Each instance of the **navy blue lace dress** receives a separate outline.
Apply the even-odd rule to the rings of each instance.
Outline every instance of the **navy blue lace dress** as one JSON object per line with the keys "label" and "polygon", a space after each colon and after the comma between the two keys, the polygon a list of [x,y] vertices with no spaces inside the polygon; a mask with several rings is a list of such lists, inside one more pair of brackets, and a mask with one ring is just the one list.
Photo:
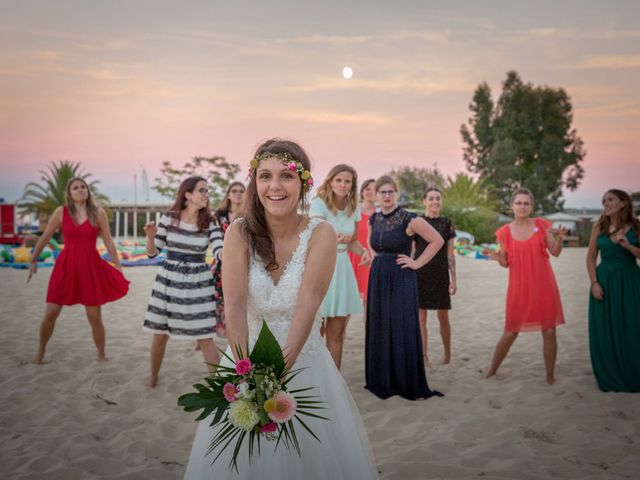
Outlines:
{"label": "navy blue lace dress", "polygon": [[376,252],[370,272],[368,288],[365,355],[366,388],[383,400],[396,394],[411,400],[430,397],[434,395],[443,396],[440,392],[430,390],[426,379],[418,317],[418,292],[416,272],[408,268],[402,269],[395,261],[399,254],[411,255],[412,238],[406,235],[407,226],[416,215],[398,207],[388,214],[377,212],[369,218],[371,247]]}

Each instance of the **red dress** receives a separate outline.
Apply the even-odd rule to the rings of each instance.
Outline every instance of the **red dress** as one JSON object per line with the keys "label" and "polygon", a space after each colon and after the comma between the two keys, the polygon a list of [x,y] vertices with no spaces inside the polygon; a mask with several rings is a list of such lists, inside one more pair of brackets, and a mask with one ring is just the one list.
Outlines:
{"label": "red dress", "polygon": [[506,252],[509,265],[509,283],[506,301],[505,331],[511,332],[532,331],[538,331],[555,327],[564,323],[564,317],[559,292],[554,274],[549,259],[549,255],[546,244],[546,234],[552,224],[547,220],[536,218],[534,222],[535,226],[533,235],[527,241],[518,241],[512,237],[509,225],[505,225],[496,231],[496,237]]}
{"label": "red dress", "polygon": [[99,232],[99,228],[92,225],[88,220],[77,226],[65,206],[63,210],[62,231],[64,239],[64,247],[56,261],[50,278],[46,299],[47,303],[66,305],[81,304],[87,306],[98,306],[108,302],[116,300],[126,295],[129,287],[129,283],[120,271],[101,258],[96,249],[96,242]]}
{"label": "red dress", "polygon": [[[368,282],[370,269],[370,265],[364,266],[358,265],[362,258],[350,252],[349,253],[349,257],[351,261],[358,285],[358,289],[366,305]],[[363,213],[361,213],[361,220],[357,224],[357,237],[364,248],[368,250],[369,225],[368,222],[370,216]]]}

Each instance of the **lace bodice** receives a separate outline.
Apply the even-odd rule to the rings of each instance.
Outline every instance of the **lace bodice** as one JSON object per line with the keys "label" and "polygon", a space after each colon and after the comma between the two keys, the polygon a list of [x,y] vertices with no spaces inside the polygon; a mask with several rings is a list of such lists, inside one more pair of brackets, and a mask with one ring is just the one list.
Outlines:
{"label": "lace bodice", "polygon": [[[248,295],[247,313],[249,330],[250,348],[254,345],[264,319],[280,344],[284,346],[296,304],[304,270],[308,244],[313,231],[323,220],[318,218],[311,218],[307,226],[299,235],[299,243],[289,262],[284,268],[277,285],[273,282],[261,260],[252,256],[249,262]],[[319,331],[319,326],[321,319],[318,311],[315,318],[313,327],[305,345],[301,351],[301,355],[314,353],[318,348],[323,346]]]}

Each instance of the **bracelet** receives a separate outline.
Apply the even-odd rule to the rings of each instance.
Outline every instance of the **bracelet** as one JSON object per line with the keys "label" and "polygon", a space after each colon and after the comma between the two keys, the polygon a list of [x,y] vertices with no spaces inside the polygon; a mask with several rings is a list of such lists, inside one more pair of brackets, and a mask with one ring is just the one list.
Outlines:
{"label": "bracelet", "polygon": [[596,280],[595,280],[591,282],[591,286],[592,286],[597,283],[599,282]]}

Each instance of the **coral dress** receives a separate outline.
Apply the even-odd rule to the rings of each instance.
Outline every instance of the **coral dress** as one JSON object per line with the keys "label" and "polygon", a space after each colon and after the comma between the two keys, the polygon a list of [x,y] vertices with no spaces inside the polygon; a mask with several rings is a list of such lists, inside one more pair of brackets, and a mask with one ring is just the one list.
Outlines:
{"label": "coral dress", "polygon": [[[368,281],[370,270],[370,265],[359,265],[361,258],[353,253],[352,252],[348,252],[356,278],[359,292],[365,303],[367,298]],[[357,235],[358,239],[365,249],[367,249],[369,233],[369,215],[361,213],[361,220],[357,224]]]}
{"label": "coral dress", "polygon": [[509,283],[506,301],[505,331],[511,332],[532,331],[538,331],[553,328],[564,323],[564,317],[559,292],[554,274],[550,264],[546,241],[546,234],[553,224],[546,220],[537,218],[533,221],[535,225],[533,235],[525,241],[518,241],[512,237],[509,225],[505,225],[496,231],[496,236],[501,245],[506,251],[509,264]]}
{"label": "coral dress", "polygon": [[64,239],[64,248],[55,263],[50,279],[46,299],[47,303],[63,305],[81,304],[87,306],[97,306],[120,299],[128,293],[129,283],[120,271],[101,258],[96,248],[96,242],[99,232],[99,228],[92,225],[88,220],[77,226],[65,206],[63,210],[62,231]]}

